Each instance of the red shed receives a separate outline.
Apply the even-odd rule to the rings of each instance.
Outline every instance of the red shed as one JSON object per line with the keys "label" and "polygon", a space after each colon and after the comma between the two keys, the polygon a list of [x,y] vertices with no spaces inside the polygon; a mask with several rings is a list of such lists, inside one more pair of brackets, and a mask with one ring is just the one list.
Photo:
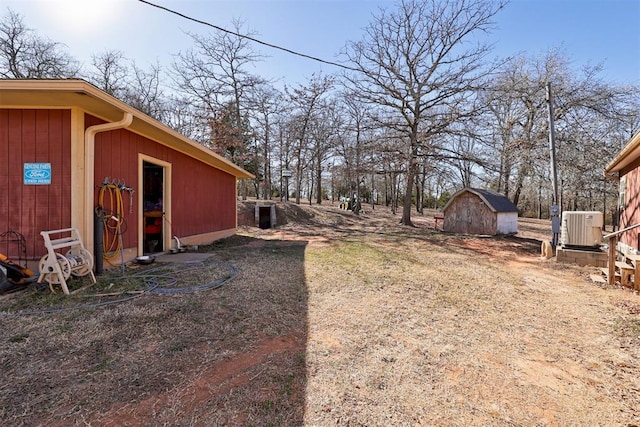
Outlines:
{"label": "red shed", "polygon": [[236,179],[253,177],[249,173],[208,149],[82,80],[0,80],[0,195],[0,233],[11,229],[25,236],[28,259],[37,259],[45,253],[41,231],[74,227],[79,230],[86,248],[94,252],[94,211],[100,204],[107,214],[118,213],[115,217],[120,219],[125,260],[130,260],[144,253],[165,251],[171,248],[173,236],[177,236],[183,245],[204,244],[234,234],[237,226]]}

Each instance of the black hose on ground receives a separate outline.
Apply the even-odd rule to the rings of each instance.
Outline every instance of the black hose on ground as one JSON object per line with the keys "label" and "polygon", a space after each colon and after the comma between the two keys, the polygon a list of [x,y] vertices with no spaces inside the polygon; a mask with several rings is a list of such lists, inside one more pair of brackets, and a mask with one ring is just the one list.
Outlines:
{"label": "black hose on ground", "polygon": [[[212,263],[197,262],[199,263],[191,263],[191,268],[176,270],[167,272],[166,269],[172,267],[176,268],[176,264],[170,263],[150,269],[138,272],[126,277],[115,277],[110,280],[115,281],[133,277],[143,278],[146,287],[138,293],[106,301],[96,301],[69,307],[58,307],[39,310],[30,310],[15,312],[6,312],[0,313],[0,317],[55,314],[78,309],[94,308],[127,302],[141,297],[145,295],[177,295],[192,294],[209,290],[215,290],[225,285],[236,277],[238,272],[235,266],[226,262]],[[216,265],[221,266],[228,271],[228,275],[210,282],[198,284],[192,286],[178,287],[179,281],[177,274],[181,275],[211,265]]]}

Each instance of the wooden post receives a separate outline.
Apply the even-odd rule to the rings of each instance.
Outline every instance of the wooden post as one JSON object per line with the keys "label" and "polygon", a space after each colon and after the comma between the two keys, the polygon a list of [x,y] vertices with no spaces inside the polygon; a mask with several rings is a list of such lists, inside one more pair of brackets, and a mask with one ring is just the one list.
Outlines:
{"label": "wooden post", "polygon": [[608,284],[612,287],[615,283],[615,269],[616,253],[617,239],[617,235],[609,237],[608,267]]}
{"label": "wooden post", "polygon": [[[603,236],[603,240],[604,239],[609,241],[608,273],[608,281],[609,285],[615,284],[615,265],[616,255],[618,236],[625,232],[635,228],[640,227],[640,222],[633,225]],[[640,279],[636,279],[634,274],[634,289],[637,280],[640,281]],[[636,263],[636,273],[639,269]]]}

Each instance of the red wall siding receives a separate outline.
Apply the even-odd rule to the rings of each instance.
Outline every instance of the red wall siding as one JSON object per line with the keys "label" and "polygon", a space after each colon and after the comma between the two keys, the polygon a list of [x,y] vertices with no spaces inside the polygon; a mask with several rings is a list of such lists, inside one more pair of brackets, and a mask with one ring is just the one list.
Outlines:
{"label": "red wall siding", "polygon": [[[0,233],[9,230],[16,231],[24,235],[27,243],[27,257],[38,259],[45,251],[40,231],[71,227],[71,114],[70,110],[48,109],[0,109],[0,210]],[[95,186],[99,185],[105,176],[122,180],[135,189],[137,185],[137,156],[139,152],[172,164],[173,198],[172,202],[173,218],[172,222],[174,234],[184,236],[212,232],[235,227],[235,181],[234,177],[124,129],[96,134],[96,149]],[[52,163],[52,185],[23,185],[23,164],[29,162]],[[129,230],[124,237],[126,247],[136,246],[138,205],[136,196],[134,200],[133,214],[129,214],[129,197],[125,197],[125,212]],[[7,247],[0,242],[0,251],[11,257],[17,257],[14,245]],[[85,127],[103,122],[99,119],[87,115]],[[97,186],[95,196],[97,201],[98,191]]]}
{"label": "red wall siding", "polygon": [[227,229],[235,227],[237,214],[235,203],[236,194],[235,177],[199,162],[195,162],[182,155],[175,158],[173,174],[173,217],[174,235],[185,236]]}
{"label": "red wall siding", "polygon": [[[99,186],[106,178],[123,180],[137,192],[143,190],[137,188],[138,160],[138,152],[172,164],[172,222],[173,234],[182,237],[234,228],[236,224],[236,215],[235,200],[236,194],[235,177],[155,142],[127,130],[116,130],[97,134],[95,148],[95,185]],[[124,203],[125,215],[128,225],[128,231],[123,235],[124,247],[134,247],[137,241],[137,218],[139,214],[137,203],[138,194],[134,192],[134,204],[132,214],[129,209],[129,195],[125,192]],[[88,115],[85,120],[85,127],[102,123],[99,119]],[[99,191],[96,187],[95,197],[97,203]]]}
{"label": "red wall siding", "polygon": [[[50,230],[70,227],[71,187],[70,183],[71,145],[70,110],[10,109],[0,109],[0,195],[0,233],[9,230],[16,231],[24,235],[27,243],[27,257],[37,258],[44,254],[45,250],[40,231]],[[51,185],[23,185],[23,164],[31,162],[51,163],[52,179]],[[14,245],[7,247],[0,242],[0,252],[7,250],[11,252],[16,250]],[[6,254],[15,257],[16,253]]]}
{"label": "red wall siding", "polygon": [[[639,223],[640,223],[640,168],[637,164],[631,166],[635,168],[628,171],[625,176],[627,177],[626,200],[625,208],[621,214],[620,221],[620,229]],[[624,233],[620,236],[620,241],[636,249],[639,249],[639,241],[640,229],[636,228]]]}

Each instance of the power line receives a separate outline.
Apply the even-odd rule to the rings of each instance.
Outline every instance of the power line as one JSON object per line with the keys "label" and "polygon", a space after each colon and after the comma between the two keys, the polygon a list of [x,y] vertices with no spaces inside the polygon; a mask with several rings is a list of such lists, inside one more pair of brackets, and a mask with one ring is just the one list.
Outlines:
{"label": "power line", "polygon": [[360,72],[361,70],[335,62],[326,60],[299,52],[294,51],[290,49],[259,40],[250,36],[234,32],[202,20],[191,17],[161,5],[155,4],[146,0],[137,0],[140,2],[165,11],[183,18],[215,29],[235,36],[249,40],[256,43],[294,55],[322,63],[338,67],[352,71]]}

